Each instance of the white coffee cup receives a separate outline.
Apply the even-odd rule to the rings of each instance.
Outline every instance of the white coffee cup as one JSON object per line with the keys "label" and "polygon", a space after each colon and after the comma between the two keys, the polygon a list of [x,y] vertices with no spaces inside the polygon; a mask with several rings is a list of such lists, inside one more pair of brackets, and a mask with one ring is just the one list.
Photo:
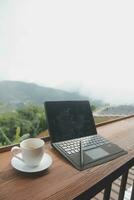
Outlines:
{"label": "white coffee cup", "polygon": [[[20,147],[16,146],[14,146],[11,150],[11,151],[13,155],[13,156],[22,161],[27,165],[31,167],[33,167],[38,166],[40,162],[42,159],[44,152],[44,144],[45,144],[43,140],[38,138],[31,138],[24,140],[20,143]],[[22,155],[22,158],[17,155],[19,153],[23,154]]]}

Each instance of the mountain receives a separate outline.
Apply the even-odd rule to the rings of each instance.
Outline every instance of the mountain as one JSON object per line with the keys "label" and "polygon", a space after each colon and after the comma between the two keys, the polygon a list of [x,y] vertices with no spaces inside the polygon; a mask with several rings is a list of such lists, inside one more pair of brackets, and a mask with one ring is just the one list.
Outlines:
{"label": "mountain", "polygon": [[40,86],[36,84],[17,81],[0,81],[0,103],[8,104],[9,105],[10,104],[16,106],[20,106],[18,105],[29,103],[42,104],[46,101],[61,100],[81,100],[88,99],[88,97],[80,95],[79,93],[67,92],[62,90],[46,87]]}

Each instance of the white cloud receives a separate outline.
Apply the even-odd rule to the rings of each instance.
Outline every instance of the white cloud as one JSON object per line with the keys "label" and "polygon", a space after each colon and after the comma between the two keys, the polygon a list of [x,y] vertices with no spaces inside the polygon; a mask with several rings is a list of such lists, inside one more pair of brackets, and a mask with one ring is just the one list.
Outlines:
{"label": "white cloud", "polygon": [[3,79],[30,81],[54,87],[61,87],[69,85],[80,87],[80,90],[85,91],[90,90],[91,94],[99,96],[112,102],[122,101],[126,102],[129,101],[133,102],[134,98],[134,90],[133,86],[134,80],[134,56],[134,29],[133,25],[134,21],[134,5],[133,1],[81,1],[71,1],[73,0],[64,1],[25,0],[21,1],[13,0],[11,1],[0,2],[0,41],[2,44],[0,50],[0,78]]}

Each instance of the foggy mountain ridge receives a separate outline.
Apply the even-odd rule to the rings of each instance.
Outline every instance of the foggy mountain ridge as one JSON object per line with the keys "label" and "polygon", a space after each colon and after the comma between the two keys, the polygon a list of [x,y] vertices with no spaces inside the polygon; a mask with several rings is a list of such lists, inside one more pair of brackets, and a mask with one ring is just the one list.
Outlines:
{"label": "foggy mountain ridge", "polygon": [[25,103],[29,103],[29,102],[37,104],[42,104],[46,101],[61,100],[85,100],[89,99],[88,97],[75,92],[69,92],[58,89],[51,88],[37,85],[38,84],[33,83],[29,83],[17,81],[0,81],[0,102],[12,104],[16,105],[18,104]]}
{"label": "foggy mountain ridge", "polygon": [[100,99],[96,99],[90,98],[89,97],[85,95],[81,95],[79,91],[75,92],[71,91],[72,92],[62,90],[48,87],[40,86],[34,83],[29,83],[18,81],[0,81],[0,112],[11,111],[15,110],[15,109],[24,105],[28,103],[31,103],[44,106],[43,105],[45,101],[68,100],[89,100],[91,104],[95,106],[98,110],[96,110],[97,115],[130,115],[134,114],[134,105],[127,105],[127,104],[115,106],[113,105],[107,104],[101,100]]}

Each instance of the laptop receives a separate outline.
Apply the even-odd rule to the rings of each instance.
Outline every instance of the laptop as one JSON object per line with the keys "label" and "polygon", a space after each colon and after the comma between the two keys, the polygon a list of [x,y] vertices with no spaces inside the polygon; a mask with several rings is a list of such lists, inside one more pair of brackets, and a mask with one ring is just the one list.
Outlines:
{"label": "laptop", "polygon": [[79,170],[83,170],[109,161],[127,153],[127,152],[115,144],[97,134],[97,132],[94,120],[89,101],[48,101],[44,103],[45,107],[46,117],[48,125],[48,130],[50,135],[51,141],[52,146],[62,154],[73,166]]}

